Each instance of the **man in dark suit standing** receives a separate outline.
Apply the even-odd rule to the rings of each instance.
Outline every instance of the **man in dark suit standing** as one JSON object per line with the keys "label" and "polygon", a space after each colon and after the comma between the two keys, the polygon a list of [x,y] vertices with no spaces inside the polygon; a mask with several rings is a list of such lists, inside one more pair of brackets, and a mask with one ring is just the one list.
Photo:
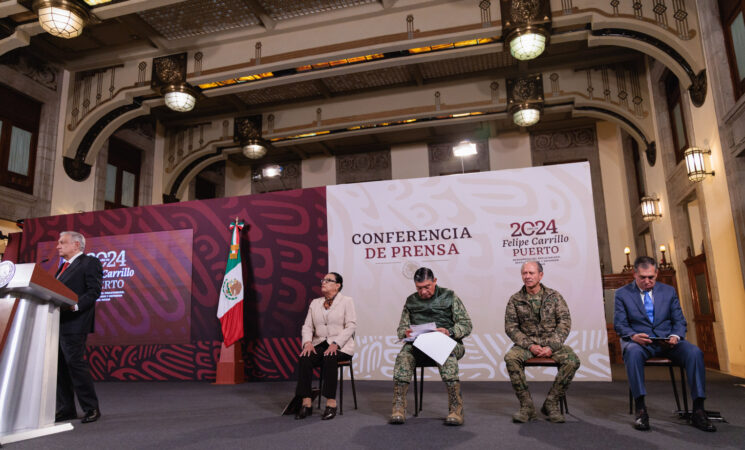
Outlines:
{"label": "man in dark suit standing", "polygon": [[656,283],[657,265],[653,258],[643,256],[636,259],[634,263],[634,281],[616,291],[614,323],[615,329],[621,339],[621,344],[631,392],[635,399],[636,413],[634,427],[639,430],[650,430],[649,419],[645,403],[644,365],[647,359],[657,356],[669,358],[676,364],[681,365],[685,368],[693,401],[693,411],[691,422],[694,426],[704,431],[717,431],[706,415],[704,408],[705,390],[705,369],[702,350],[684,339],[687,325],[674,287],[661,283]]}
{"label": "man in dark suit standing", "polygon": [[64,262],[57,271],[56,278],[78,295],[78,304],[71,309],[63,309],[60,316],[60,329],[57,382],[56,421],[72,420],[78,417],[73,396],[77,395],[78,401],[85,414],[80,422],[87,423],[96,421],[101,416],[98,401],[88,363],[85,358],[86,341],[88,333],[94,332],[95,305],[101,291],[102,279],[102,264],[97,258],[84,254],[86,240],[82,234],[70,231],[60,233],[57,247],[58,253]]}

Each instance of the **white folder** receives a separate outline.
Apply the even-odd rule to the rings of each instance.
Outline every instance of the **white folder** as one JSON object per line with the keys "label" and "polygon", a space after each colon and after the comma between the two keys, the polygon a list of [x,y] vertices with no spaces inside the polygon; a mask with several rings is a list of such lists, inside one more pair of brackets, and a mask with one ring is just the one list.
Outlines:
{"label": "white folder", "polygon": [[416,347],[440,365],[443,365],[448,357],[451,353],[456,345],[456,341],[438,331],[433,332],[425,333],[417,337],[413,344]]}

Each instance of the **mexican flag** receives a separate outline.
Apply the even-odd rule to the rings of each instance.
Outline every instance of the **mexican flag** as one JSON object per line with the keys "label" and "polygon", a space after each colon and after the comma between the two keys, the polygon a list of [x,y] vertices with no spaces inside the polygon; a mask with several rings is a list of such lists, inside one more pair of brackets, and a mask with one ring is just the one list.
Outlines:
{"label": "mexican flag", "polygon": [[231,222],[229,228],[232,232],[230,251],[228,259],[224,278],[220,292],[217,314],[218,320],[220,318],[225,347],[229,347],[244,336],[243,323],[243,310],[244,288],[242,274],[242,268],[240,252],[240,241],[239,232],[244,228],[244,223],[236,218],[235,222]]}

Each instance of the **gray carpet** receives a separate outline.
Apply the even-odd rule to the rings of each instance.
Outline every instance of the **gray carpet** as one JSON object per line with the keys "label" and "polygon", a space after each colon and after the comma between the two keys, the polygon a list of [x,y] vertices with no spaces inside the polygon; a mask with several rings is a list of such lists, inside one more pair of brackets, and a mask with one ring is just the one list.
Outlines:
{"label": "gray carpet", "polygon": [[[210,449],[256,448],[265,449],[312,448],[392,448],[396,449],[439,448],[745,448],[745,380],[709,371],[707,409],[720,411],[729,423],[717,423],[717,433],[703,433],[673,415],[674,402],[666,371],[648,369],[648,406],[651,416],[652,432],[638,432],[631,427],[632,416],[628,414],[628,391],[621,367],[614,367],[614,383],[584,382],[573,384],[568,395],[569,413],[566,424],[551,424],[544,419],[525,425],[512,424],[510,418],[518,404],[508,382],[463,382],[466,424],[461,427],[443,427],[442,419],[448,411],[444,385],[440,382],[425,382],[424,409],[418,418],[411,417],[414,393],[410,392],[407,424],[395,426],[385,423],[391,407],[392,382],[357,381],[358,409],[354,411],[350,382],[345,382],[344,415],[324,423],[318,414],[301,421],[279,414],[295,389],[292,382],[247,383],[235,386],[215,386],[205,383],[183,382],[110,382],[97,384],[103,417],[96,423],[84,424],[74,421],[74,431],[7,445],[9,449]],[[531,384],[534,400],[539,408],[550,385],[545,382]]]}

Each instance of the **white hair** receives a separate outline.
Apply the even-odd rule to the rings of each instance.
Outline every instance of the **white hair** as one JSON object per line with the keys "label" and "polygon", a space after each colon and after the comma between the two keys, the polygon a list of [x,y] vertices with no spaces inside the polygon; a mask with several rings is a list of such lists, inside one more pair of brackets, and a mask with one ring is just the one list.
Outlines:
{"label": "white hair", "polygon": [[69,235],[72,242],[78,242],[80,251],[83,252],[85,251],[85,237],[80,233],[73,231],[64,231],[60,233],[60,236]]}

